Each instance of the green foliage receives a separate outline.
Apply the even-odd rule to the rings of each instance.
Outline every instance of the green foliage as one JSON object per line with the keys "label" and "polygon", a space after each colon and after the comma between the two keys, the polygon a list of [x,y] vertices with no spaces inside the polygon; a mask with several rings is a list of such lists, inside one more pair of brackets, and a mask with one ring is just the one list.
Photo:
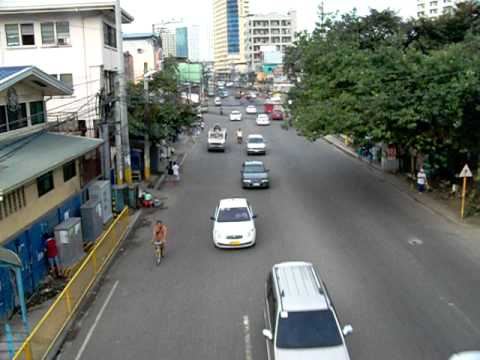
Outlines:
{"label": "green foliage", "polygon": [[131,136],[142,137],[147,133],[153,142],[157,142],[171,137],[180,129],[191,126],[195,120],[195,113],[191,105],[185,103],[180,96],[181,92],[179,88],[177,65],[174,58],[166,58],[164,64],[164,69],[154,75],[149,84],[150,100],[145,113],[145,102],[144,85],[143,81],[136,84],[129,84],[128,94],[129,102],[128,106],[129,118],[129,131]]}
{"label": "green foliage", "polygon": [[288,49],[285,58],[285,67],[291,79],[301,79],[290,93],[292,117],[297,128],[306,138],[314,139],[327,134],[338,133],[349,134],[361,142],[367,136],[372,137],[373,141],[394,144],[406,150],[412,148],[434,159],[436,168],[447,167],[449,154],[459,152],[480,153],[480,56],[479,6],[469,3],[461,5],[453,15],[443,16],[436,20],[404,21],[391,11],[380,12],[373,10],[366,17],[360,17],[354,12],[338,17],[329,18],[311,34],[300,34],[294,46]]}

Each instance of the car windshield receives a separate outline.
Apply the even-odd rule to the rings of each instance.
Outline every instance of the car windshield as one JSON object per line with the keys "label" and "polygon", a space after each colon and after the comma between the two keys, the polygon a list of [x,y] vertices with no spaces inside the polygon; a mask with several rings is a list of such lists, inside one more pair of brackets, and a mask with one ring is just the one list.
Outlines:
{"label": "car windshield", "polygon": [[243,207],[239,207],[237,208],[224,208],[220,210],[218,215],[217,222],[237,222],[248,221],[250,220],[250,216],[247,208]]}
{"label": "car windshield", "polygon": [[241,113],[238,111],[232,111],[233,116],[234,115],[237,115]]}
{"label": "car windshield", "polygon": [[264,142],[262,138],[259,138],[255,137],[253,138],[249,138],[248,141],[250,143],[262,143]]}
{"label": "car windshield", "polygon": [[247,173],[254,173],[265,172],[264,166],[260,164],[256,165],[246,165],[244,168],[244,172]]}
{"label": "car windshield", "polygon": [[286,349],[303,348],[313,348],[330,347],[342,345],[342,341],[336,321],[331,310],[323,310],[319,311],[289,312],[288,317],[284,318],[280,317],[279,321],[277,339],[277,347]]}

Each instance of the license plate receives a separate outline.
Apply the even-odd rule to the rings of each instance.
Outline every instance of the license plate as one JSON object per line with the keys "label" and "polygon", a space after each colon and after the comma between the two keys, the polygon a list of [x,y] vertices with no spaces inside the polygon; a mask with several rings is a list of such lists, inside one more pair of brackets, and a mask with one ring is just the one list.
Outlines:
{"label": "license plate", "polygon": [[254,183],[253,185],[257,187],[261,185],[260,183]]}
{"label": "license plate", "polygon": [[230,245],[237,246],[241,244],[241,242],[237,240],[233,241],[230,241]]}

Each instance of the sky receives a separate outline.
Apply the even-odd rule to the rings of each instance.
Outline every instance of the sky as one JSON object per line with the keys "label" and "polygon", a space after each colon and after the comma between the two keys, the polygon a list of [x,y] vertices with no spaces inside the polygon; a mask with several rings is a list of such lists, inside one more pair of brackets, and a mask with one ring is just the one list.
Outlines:
{"label": "sky", "polygon": [[[123,32],[147,32],[151,31],[153,23],[157,23],[174,18],[183,20],[185,24],[200,25],[200,46],[202,59],[211,61],[213,44],[210,35],[212,31],[213,0],[121,0],[121,4],[124,9],[135,17],[134,23],[123,27]],[[261,13],[278,12],[285,13],[290,10],[297,10],[298,30],[313,30],[318,17],[318,10],[321,0],[250,0],[250,14]],[[400,16],[409,17],[414,16],[416,8],[416,0],[324,0],[326,13],[338,11],[344,13],[356,8],[359,14],[366,14],[370,7],[379,10],[390,8],[398,12]]]}

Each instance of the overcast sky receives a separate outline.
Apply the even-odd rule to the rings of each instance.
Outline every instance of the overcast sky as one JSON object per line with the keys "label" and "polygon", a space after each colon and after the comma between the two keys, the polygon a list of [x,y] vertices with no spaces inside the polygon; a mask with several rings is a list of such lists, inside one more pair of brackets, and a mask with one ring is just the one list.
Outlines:
{"label": "overcast sky", "polygon": [[[211,58],[211,45],[209,40],[212,26],[212,0],[121,0],[122,7],[136,18],[134,23],[124,27],[123,32],[151,32],[151,25],[170,18],[182,18],[185,23],[201,25],[200,44],[202,58]],[[318,7],[321,2],[320,0],[250,0],[250,13],[286,12],[290,10],[296,10],[299,30],[312,30],[318,17]],[[347,12],[356,7],[360,14],[364,14],[371,8],[382,10],[390,7],[404,17],[410,17],[415,14],[416,0],[325,0],[326,13],[336,11]]]}

